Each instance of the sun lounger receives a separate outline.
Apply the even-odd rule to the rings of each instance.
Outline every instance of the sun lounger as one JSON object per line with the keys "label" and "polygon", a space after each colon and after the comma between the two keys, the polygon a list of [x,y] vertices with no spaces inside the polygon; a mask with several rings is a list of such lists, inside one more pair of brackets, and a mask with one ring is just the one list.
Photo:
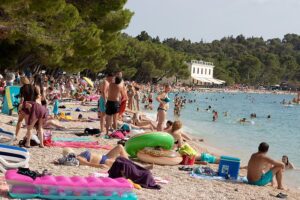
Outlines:
{"label": "sun lounger", "polygon": [[26,149],[14,146],[0,144],[0,171],[2,171],[4,173],[8,169],[16,168],[21,167],[28,167],[29,163],[29,153]]}
{"label": "sun lounger", "polygon": [[3,144],[9,145],[12,144],[13,140],[14,142],[15,137],[13,133],[6,131],[4,131],[1,127],[0,129],[0,143]]}

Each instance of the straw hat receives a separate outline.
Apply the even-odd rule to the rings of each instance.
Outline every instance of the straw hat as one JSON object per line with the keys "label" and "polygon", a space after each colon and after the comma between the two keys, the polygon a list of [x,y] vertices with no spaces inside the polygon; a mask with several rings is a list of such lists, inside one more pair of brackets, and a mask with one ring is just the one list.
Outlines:
{"label": "straw hat", "polygon": [[73,153],[75,154],[73,150],[74,149],[68,148],[64,148],[62,152],[63,156],[67,156],[68,154]]}

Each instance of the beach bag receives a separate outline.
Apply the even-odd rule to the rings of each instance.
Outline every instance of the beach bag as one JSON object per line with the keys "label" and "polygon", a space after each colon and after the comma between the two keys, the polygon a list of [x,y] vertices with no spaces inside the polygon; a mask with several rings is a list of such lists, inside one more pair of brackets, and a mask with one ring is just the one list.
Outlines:
{"label": "beach bag", "polygon": [[194,174],[208,176],[217,176],[218,174],[218,173],[214,171],[214,170],[209,167],[206,167],[201,166],[194,168],[193,171]]}
{"label": "beach bag", "polygon": [[100,134],[101,133],[100,129],[92,128],[87,128],[84,130],[84,134],[87,135],[93,135]]}
{"label": "beach bag", "polygon": [[122,132],[127,131],[125,132],[130,132],[131,130],[131,128],[129,124],[124,123],[121,127],[120,129]]}
{"label": "beach bag", "polygon": [[115,131],[109,135],[111,136],[109,137],[120,139],[124,139],[126,135],[126,132],[119,130]]}
{"label": "beach bag", "polygon": [[[32,135],[30,142],[30,146],[37,146],[41,143],[40,142],[37,137],[36,135]],[[23,139],[19,141],[19,146],[21,147],[25,147],[26,142],[27,138],[25,136]]]}
{"label": "beach bag", "polygon": [[51,146],[52,140],[52,132],[49,130],[48,130],[43,133],[44,135],[44,139],[43,144],[46,146]]}
{"label": "beach bag", "polygon": [[71,153],[67,154],[67,155],[63,157],[58,159],[58,164],[62,165],[71,166],[79,166],[79,160],[76,159],[76,155],[74,153]]}

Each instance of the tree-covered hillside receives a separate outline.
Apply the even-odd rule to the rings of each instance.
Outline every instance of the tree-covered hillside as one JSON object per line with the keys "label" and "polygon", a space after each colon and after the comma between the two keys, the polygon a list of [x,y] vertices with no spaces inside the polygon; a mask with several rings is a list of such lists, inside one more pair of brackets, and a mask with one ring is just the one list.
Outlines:
{"label": "tree-covered hillside", "polygon": [[189,40],[180,40],[173,38],[166,39],[162,43],[172,48],[177,51],[186,53],[190,58],[214,62],[215,66],[215,76],[220,79],[226,80],[228,84],[237,83],[244,83],[252,85],[266,85],[275,84],[286,81],[291,82],[300,82],[300,36],[295,34],[286,34],[282,40],[277,38],[268,40],[261,38],[251,37],[253,38],[246,38],[242,35],[240,35],[235,38],[231,37],[227,37],[220,40],[216,40],[210,43],[198,42],[192,42]]}

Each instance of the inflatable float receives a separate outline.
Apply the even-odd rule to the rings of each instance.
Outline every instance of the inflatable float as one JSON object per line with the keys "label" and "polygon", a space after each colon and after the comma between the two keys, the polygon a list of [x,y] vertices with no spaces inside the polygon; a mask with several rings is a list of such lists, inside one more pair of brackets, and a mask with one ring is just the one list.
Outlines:
{"label": "inflatable float", "polygon": [[0,144],[0,171],[2,172],[6,172],[7,169],[9,169],[21,167],[28,167],[29,159],[29,153],[26,149],[19,147],[7,145]]}
{"label": "inflatable float", "polygon": [[179,153],[176,152],[171,150],[158,149],[152,148],[148,148],[148,147],[144,149],[139,151],[137,154],[138,159],[144,162],[148,163],[152,163],[160,165],[177,165],[181,163],[183,158],[182,157]]}
{"label": "inflatable float", "polygon": [[138,152],[146,147],[160,147],[164,149],[168,150],[172,148],[174,144],[174,140],[173,136],[168,133],[162,132],[153,132],[149,133],[139,134],[132,137],[125,143],[125,148],[128,154],[133,157],[136,157],[137,153]]}
{"label": "inflatable float", "polygon": [[114,179],[110,178],[84,177],[74,176],[75,177],[57,176],[51,176],[47,175],[33,179],[27,175],[18,174],[17,170],[8,170],[5,175],[6,181],[9,186],[9,194],[12,198],[29,199],[35,198],[48,199],[76,199],[80,200],[97,199],[110,199],[115,200],[119,199],[134,200],[138,197],[132,192],[133,186],[124,178],[118,178]]}

